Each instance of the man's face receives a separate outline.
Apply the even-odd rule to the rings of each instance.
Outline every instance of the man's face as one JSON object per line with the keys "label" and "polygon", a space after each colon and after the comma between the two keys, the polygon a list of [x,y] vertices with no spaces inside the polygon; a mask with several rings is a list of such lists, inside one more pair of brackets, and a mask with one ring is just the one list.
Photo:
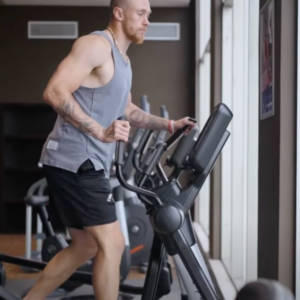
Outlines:
{"label": "man's face", "polygon": [[124,12],[124,18],[122,23],[124,32],[129,39],[134,43],[139,44],[143,43],[145,34],[149,23],[149,16],[151,13],[150,4],[148,0],[130,0]]}

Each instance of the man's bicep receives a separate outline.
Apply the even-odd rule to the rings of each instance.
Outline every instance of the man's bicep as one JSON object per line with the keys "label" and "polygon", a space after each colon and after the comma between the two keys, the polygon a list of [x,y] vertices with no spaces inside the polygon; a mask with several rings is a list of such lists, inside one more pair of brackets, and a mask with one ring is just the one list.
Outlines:
{"label": "man's bicep", "polygon": [[65,90],[71,93],[75,91],[92,71],[96,67],[101,65],[105,59],[105,55],[107,52],[105,48],[107,48],[105,44],[99,40],[94,37],[84,37],[77,40],[74,44],[69,54],[59,65],[57,69],[51,79],[48,85],[55,87],[60,87]]}
{"label": "man's bicep", "polygon": [[68,92],[73,93],[81,85],[84,80],[89,74],[91,72],[91,68],[88,66],[83,64],[70,55],[61,62],[53,76],[50,81],[49,85],[54,88],[62,88]]}

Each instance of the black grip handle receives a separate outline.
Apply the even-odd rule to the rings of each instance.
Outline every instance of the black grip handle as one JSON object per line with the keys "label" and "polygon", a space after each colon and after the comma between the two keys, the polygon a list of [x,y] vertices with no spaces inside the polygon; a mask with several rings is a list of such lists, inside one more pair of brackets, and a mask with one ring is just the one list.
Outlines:
{"label": "black grip handle", "polygon": [[[116,142],[116,153],[115,158],[116,156],[115,164],[118,165],[122,165],[124,164],[125,146],[125,142],[120,140]],[[126,120],[125,116],[122,116],[117,119],[119,120]]]}
{"label": "black grip handle", "polygon": [[[167,149],[168,147],[169,149],[170,145],[171,145],[183,135],[186,130],[191,126],[187,125],[182,128],[176,131],[166,142]],[[189,118],[189,121],[191,121],[195,123],[197,122],[196,119],[192,118]]]}

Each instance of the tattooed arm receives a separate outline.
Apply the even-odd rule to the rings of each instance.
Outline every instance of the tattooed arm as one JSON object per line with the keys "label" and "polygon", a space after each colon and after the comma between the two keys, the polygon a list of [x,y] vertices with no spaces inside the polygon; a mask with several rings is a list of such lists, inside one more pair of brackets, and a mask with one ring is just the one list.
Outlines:
{"label": "tattooed arm", "polygon": [[[131,98],[131,92],[128,99],[128,103],[125,114],[126,114],[126,118],[132,126],[140,128],[163,131],[169,131],[169,120],[167,119],[150,114],[147,113],[132,103]],[[192,127],[196,126],[194,123],[188,120],[188,116],[184,118],[176,121],[174,121],[174,132],[186,125],[190,125]]]}
{"label": "tattooed arm", "polygon": [[129,97],[128,103],[125,114],[126,114],[126,118],[131,125],[135,127],[148,129],[157,130],[168,130],[168,124],[169,120],[149,114],[142,110],[131,102],[131,94]]}
{"label": "tattooed arm", "polygon": [[74,44],[70,53],[60,64],[50,80],[43,94],[44,101],[48,104],[66,121],[83,132],[105,142],[111,142],[120,139],[127,141],[127,136],[129,132],[129,126],[128,122],[117,121],[112,124],[109,128],[105,129],[93,119],[84,113],[80,106],[72,95],[96,67],[100,67],[110,58],[111,52],[111,47],[108,41],[101,37],[93,35],[90,35],[78,38]]}
{"label": "tattooed arm", "polygon": [[57,113],[66,121],[71,124],[75,127],[84,132],[96,138],[100,138],[100,134],[103,130],[103,127],[94,120],[88,116],[83,112],[81,108],[71,94],[67,95],[62,93],[60,97],[60,91],[50,91],[45,97],[45,101],[50,104]]}

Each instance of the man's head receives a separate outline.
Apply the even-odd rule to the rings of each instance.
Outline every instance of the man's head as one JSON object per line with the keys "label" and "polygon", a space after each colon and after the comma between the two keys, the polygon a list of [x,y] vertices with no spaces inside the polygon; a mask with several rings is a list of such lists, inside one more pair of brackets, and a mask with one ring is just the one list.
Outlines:
{"label": "man's head", "polygon": [[135,43],[139,44],[143,42],[145,33],[149,23],[148,19],[151,12],[149,0],[111,0],[110,7],[110,17],[112,23],[118,23],[121,27],[124,33],[128,39]]}

